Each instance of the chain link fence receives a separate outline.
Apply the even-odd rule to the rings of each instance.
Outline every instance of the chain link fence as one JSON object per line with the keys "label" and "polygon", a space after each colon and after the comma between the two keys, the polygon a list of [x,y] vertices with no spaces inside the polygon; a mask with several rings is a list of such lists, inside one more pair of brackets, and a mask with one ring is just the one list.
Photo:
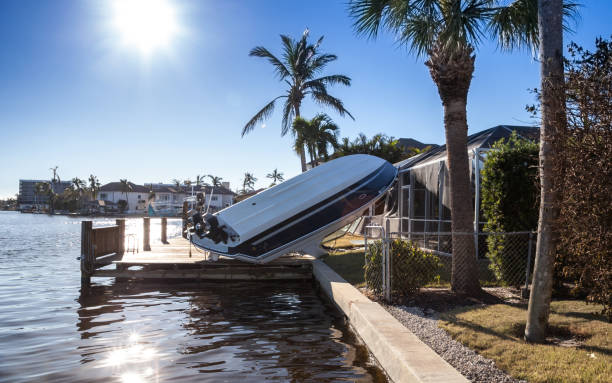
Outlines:
{"label": "chain link fence", "polygon": [[[457,254],[458,260],[462,256],[476,256],[477,276],[483,286],[527,286],[530,280],[535,256],[536,236],[534,232],[490,232],[468,233],[436,232],[403,232],[393,231],[391,219],[378,220],[370,219],[364,228],[365,248],[365,264],[364,268],[366,285],[372,294],[382,299],[389,300],[414,294],[422,287],[450,287],[453,264],[453,254]],[[462,263],[457,261],[455,267],[461,269]],[[453,248],[453,237],[455,241]]]}

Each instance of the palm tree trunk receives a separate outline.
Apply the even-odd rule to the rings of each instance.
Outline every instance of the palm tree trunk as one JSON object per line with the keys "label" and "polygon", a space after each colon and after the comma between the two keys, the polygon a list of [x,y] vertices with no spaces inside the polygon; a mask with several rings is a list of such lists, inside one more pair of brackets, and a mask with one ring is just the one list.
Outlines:
{"label": "palm tree trunk", "polygon": [[[307,170],[306,163],[305,151],[305,147],[303,147],[299,154],[300,154],[301,167],[302,171],[303,172],[305,172]],[[300,114],[300,106],[296,104],[295,109],[296,114],[295,118],[301,117]]]}
{"label": "palm tree trunk", "polygon": [[430,70],[431,77],[436,84],[444,109],[444,119],[448,165],[450,182],[450,196],[452,227],[452,269],[451,284],[453,291],[473,295],[480,292],[477,263],[477,258],[475,251],[473,234],[473,217],[472,194],[469,172],[469,161],[467,151],[467,121],[466,114],[467,96],[474,68],[474,62],[473,49],[467,45],[454,52],[447,52],[438,45],[430,53],[429,59],[426,63]]}
{"label": "palm tree trunk", "polygon": [[538,0],[538,21],[540,45],[542,118],[539,159],[540,165],[541,196],[538,227],[538,234],[535,263],[525,333],[525,339],[530,342],[542,342],[546,336],[553,280],[553,266],[557,242],[556,221],[559,215],[558,191],[554,176],[557,164],[558,140],[566,125],[566,119],[564,103],[563,35],[562,22],[563,0]]}

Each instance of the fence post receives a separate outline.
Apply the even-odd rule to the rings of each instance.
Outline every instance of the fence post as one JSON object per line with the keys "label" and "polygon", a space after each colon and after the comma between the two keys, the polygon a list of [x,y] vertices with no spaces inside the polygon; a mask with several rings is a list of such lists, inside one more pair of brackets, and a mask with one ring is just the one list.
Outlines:
{"label": "fence post", "polygon": [[167,244],[167,219],[166,217],[162,217],[161,220],[161,242],[165,244]]}
{"label": "fence post", "polygon": [[532,253],[532,249],[533,233],[529,231],[528,244],[528,254],[525,273],[525,285],[523,289],[521,291],[521,296],[525,299],[529,297],[529,284],[530,268]]}
{"label": "fence post", "polygon": [[144,217],[143,220],[143,232],[144,230],[143,237],[143,251],[149,251],[151,250],[150,243],[150,218],[148,217]]}
{"label": "fence post", "polygon": [[385,263],[386,267],[385,271],[386,275],[385,280],[386,284],[385,289],[385,300],[390,303],[391,299],[391,282],[392,284],[391,278],[392,274],[391,269],[392,268],[391,249],[390,222],[387,217],[385,224],[385,229],[384,234],[386,246],[386,255],[385,253],[386,261]]}
{"label": "fence post", "polygon": [[187,238],[187,220],[188,206],[188,202],[186,201],[183,202],[182,215],[182,234],[183,238]]}
{"label": "fence post", "polygon": [[91,280],[91,274],[93,263],[93,249],[91,241],[92,241],[92,221],[82,221],[81,230],[81,255],[80,259],[81,279],[81,285],[84,286],[89,285]]}
{"label": "fence post", "polygon": [[118,226],[117,241],[117,252],[115,252],[119,255],[123,255],[125,251],[125,219],[116,219],[116,225]]}

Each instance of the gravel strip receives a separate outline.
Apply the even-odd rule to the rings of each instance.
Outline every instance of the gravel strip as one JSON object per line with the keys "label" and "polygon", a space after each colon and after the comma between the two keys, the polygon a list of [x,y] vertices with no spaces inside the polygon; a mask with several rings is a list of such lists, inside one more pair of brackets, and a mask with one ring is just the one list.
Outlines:
{"label": "gravel strip", "polygon": [[418,307],[396,306],[383,306],[392,315],[463,375],[472,382],[493,383],[525,383],[527,382],[515,379],[496,367],[493,361],[483,357],[455,340],[438,325],[438,313],[428,308],[425,313]]}

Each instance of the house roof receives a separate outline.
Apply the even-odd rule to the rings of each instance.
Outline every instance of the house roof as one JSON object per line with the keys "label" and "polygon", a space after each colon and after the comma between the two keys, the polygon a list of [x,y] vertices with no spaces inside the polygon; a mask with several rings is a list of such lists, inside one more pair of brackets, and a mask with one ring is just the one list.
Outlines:
{"label": "house roof", "polygon": [[[147,193],[151,190],[156,193],[180,193],[191,194],[191,187],[180,186],[159,184],[151,184],[139,185],[129,182],[132,188],[131,192]],[[199,186],[194,186],[194,192],[202,191],[209,195],[212,191],[214,195],[235,195],[235,193],[228,189],[222,186],[218,187],[214,187],[207,185],[203,185]],[[106,192],[123,192],[120,182],[112,182],[102,186],[99,191]]]}
{"label": "house roof", "polygon": [[[111,182],[100,187],[99,191],[104,192],[123,192],[123,190],[121,182]],[[131,182],[128,182],[131,187],[130,193],[131,192],[135,192],[146,193],[150,192],[148,188],[142,185],[138,185]]]}
{"label": "house roof", "polygon": [[[539,128],[527,126],[500,125],[469,135],[467,141],[468,152],[478,148],[491,148],[493,144],[501,139],[509,137],[515,130],[519,136],[531,140],[537,141],[539,137]],[[395,166],[401,169],[411,168],[420,165],[432,162],[437,162],[446,160],[446,145],[442,145],[425,153],[414,156],[395,164]]]}

